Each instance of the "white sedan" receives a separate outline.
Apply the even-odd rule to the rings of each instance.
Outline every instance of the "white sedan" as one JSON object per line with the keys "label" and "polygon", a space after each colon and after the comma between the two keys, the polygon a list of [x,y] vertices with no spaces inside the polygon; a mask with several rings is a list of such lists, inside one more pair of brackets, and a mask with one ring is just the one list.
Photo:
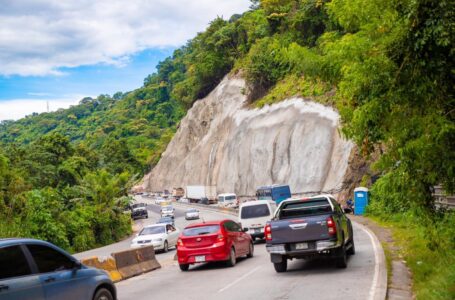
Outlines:
{"label": "white sedan", "polygon": [[175,247],[177,243],[178,238],[180,231],[171,224],[155,224],[153,225],[149,225],[143,228],[132,241],[131,248],[136,248],[148,246],[153,245],[155,250],[161,250],[167,252],[170,247]]}
{"label": "white sedan", "polygon": [[200,218],[199,214],[199,210],[195,209],[196,208],[191,208],[187,210],[185,214],[185,218],[186,220],[190,220],[199,219]]}

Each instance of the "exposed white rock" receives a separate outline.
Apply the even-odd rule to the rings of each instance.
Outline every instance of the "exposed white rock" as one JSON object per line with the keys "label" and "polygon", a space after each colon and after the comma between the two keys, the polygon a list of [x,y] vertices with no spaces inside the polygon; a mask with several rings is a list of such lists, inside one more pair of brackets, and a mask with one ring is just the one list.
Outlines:
{"label": "exposed white rock", "polygon": [[234,192],[240,195],[254,195],[257,186],[278,183],[289,183],[293,193],[329,191],[341,186],[348,164],[349,155],[353,145],[341,137],[338,130],[339,122],[339,115],[334,109],[299,98],[293,98],[259,109],[247,109],[246,98],[242,93],[245,83],[241,78],[226,78],[207,97],[196,102],[182,121],[179,129],[163,154],[159,163],[144,179],[145,189],[155,191],[189,185],[216,185],[218,193]]}

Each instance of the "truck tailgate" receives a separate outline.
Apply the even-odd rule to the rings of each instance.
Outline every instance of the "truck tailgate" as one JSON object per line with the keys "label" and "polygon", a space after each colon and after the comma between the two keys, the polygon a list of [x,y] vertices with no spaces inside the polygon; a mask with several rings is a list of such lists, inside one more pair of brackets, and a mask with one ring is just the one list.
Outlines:
{"label": "truck tailgate", "polygon": [[329,237],[327,226],[327,219],[329,215],[317,215],[315,216],[310,216],[302,218],[287,219],[272,221],[271,223],[272,239],[271,243],[273,244],[302,242],[328,239]]}

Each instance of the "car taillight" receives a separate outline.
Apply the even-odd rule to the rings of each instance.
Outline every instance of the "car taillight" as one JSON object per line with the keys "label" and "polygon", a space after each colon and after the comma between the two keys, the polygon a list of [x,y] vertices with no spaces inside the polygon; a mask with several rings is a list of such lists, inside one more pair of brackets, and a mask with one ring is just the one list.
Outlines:
{"label": "car taillight", "polygon": [[217,239],[216,241],[219,242],[224,242],[225,240],[224,235],[220,234],[218,234]]}
{"label": "car taillight", "polygon": [[182,239],[179,238],[177,242],[177,246],[181,246],[180,247],[184,246],[183,243]]}
{"label": "car taillight", "polygon": [[266,240],[272,240],[271,229],[271,225],[269,224],[267,224],[264,229],[265,236]]}
{"label": "car taillight", "polygon": [[332,217],[331,216],[326,219],[327,223],[328,231],[329,235],[335,235],[336,233],[336,226],[334,221]]}

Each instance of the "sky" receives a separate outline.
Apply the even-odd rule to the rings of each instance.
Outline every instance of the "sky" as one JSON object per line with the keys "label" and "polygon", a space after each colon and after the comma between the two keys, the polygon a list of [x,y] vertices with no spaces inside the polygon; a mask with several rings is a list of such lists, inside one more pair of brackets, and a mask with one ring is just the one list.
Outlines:
{"label": "sky", "polygon": [[171,55],[173,51],[207,27],[209,22],[218,16],[228,19],[232,14],[245,12],[251,3],[246,0],[73,0],[1,0],[0,15],[0,120],[18,119],[34,112],[45,112],[48,106],[51,111],[77,104],[83,98],[87,96],[94,97],[101,94],[113,94],[118,91],[126,92],[140,87],[145,77],[155,71],[157,63]]}

